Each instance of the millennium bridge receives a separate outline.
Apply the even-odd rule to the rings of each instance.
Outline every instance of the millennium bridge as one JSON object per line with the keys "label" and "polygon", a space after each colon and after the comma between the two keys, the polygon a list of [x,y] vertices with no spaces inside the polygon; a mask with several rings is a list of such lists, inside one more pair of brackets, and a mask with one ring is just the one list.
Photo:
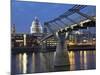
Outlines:
{"label": "millennium bridge", "polygon": [[[37,34],[32,34],[37,37],[43,36],[38,40],[40,45],[33,46],[31,47],[27,47],[25,41],[24,42],[23,41],[24,45],[23,47],[13,47],[11,48],[12,58],[12,75],[16,74],[31,73],[47,72],[62,71],[66,71],[70,64],[69,56],[68,51],[72,51],[85,50],[96,50],[95,44],[91,43],[91,42],[87,44],[82,43],[82,44],[77,43],[73,45],[68,45],[68,42],[65,47],[65,41],[68,40],[68,37],[72,32],[80,30],[88,29],[92,27],[96,27],[96,18],[95,11],[91,11],[86,13],[87,12],[83,12],[83,10],[88,10],[93,8],[91,6],[83,5],[76,5],[71,8],[70,8],[60,15],[52,20],[45,22],[44,23],[45,29],[49,30],[49,33],[44,33],[43,35]],[[56,41],[57,42],[56,46],[52,46],[46,47],[44,43],[49,39],[53,37]],[[25,59],[22,57],[26,55],[25,54],[27,55],[26,60],[27,58],[27,62],[23,60]],[[27,67],[27,69],[26,70],[25,63]],[[76,18],[73,18],[73,14],[74,16]],[[24,62],[24,63],[21,61],[22,59]],[[34,57],[34,58],[31,57],[35,56]],[[24,65],[24,69],[23,67]],[[14,42],[14,39],[13,40]],[[19,56],[21,57],[18,57]],[[17,65],[18,64],[20,65]]]}

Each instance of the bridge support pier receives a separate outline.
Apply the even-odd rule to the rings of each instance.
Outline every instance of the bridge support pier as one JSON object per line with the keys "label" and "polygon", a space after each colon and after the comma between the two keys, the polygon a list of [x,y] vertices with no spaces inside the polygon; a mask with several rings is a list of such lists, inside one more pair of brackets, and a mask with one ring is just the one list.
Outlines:
{"label": "bridge support pier", "polygon": [[69,33],[67,32],[58,32],[57,36],[58,40],[58,44],[56,50],[54,62],[54,67],[55,71],[62,71],[70,69],[69,68],[70,63],[69,65],[69,59],[67,47],[66,49],[65,47],[64,44],[65,46],[65,41],[67,38]]}

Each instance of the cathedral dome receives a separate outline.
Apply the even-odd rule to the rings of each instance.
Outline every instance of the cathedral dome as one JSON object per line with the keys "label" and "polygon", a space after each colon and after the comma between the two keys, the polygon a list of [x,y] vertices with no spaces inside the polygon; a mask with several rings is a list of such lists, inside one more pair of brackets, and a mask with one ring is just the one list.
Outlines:
{"label": "cathedral dome", "polygon": [[38,18],[36,17],[35,16],[35,21],[34,19],[30,28],[30,33],[42,33],[43,31],[42,32],[42,27],[40,23]]}

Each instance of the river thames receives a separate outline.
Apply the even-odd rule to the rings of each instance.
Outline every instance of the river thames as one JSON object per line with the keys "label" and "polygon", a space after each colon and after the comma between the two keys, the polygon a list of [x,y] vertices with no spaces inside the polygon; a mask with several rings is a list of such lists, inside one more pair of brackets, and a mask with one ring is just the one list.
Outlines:
{"label": "river thames", "polygon": [[[53,61],[54,55],[56,53],[52,52],[47,52],[49,53],[40,53],[40,57],[41,61],[36,63],[41,65],[39,67],[36,72],[36,67],[35,69],[36,64],[33,64],[37,62],[35,61],[36,57],[35,59],[34,54],[33,52],[31,57],[27,57],[29,56],[25,53],[23,54],[20,53],[16,55],[13,55],[12,61],[15,61],[16,59],[16,70],[14,66],[13,68],[14,68],[16,73],[21,74],[33,73],[44,72],[50,72],[57,71],[59,70],[55,70],[53,66],[55,65],[53,63],[55,62]],[[96,51],[94,50],[87,50],[89,51],[83,50],[79,50],[81,51],[68,51],[69,60],[70,64],[69,67],[68,65],[66,70],[63,71],[67,71],[81,70],[96,69]],[[30,65],[30,67],[32,68],[28,69]],[[62,71],[64,70],[60,70]],[[31,59],[33,60],[30,60]]]}

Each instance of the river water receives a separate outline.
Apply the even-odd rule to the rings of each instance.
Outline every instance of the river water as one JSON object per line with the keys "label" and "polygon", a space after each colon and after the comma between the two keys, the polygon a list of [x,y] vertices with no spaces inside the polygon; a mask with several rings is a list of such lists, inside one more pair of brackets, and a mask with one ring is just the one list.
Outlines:
{"label": "river water", "polygon": [[[54,59],[53,61],[54,56],[54,52],[50,52],[48,53],[41,53],[37,54],[31,53],[31,55],[26,53],[20,54],[22,53],[20,53],[16,55],[12,55],[12,62],[11,67],[12,73],[19,74],[35,73],[38,72],[36,73],[41,72],[47,72],[54,71],[54,64],[53,66],[54,62],[53,63]],[[91,50],[85,51],[81,50],[79,51],[68,51],[70,66],[67,67],[66,71],[82,70],[95,69],[96,67],[96,52],[95,50],[89,51]],[[36,67],[37,65],[37,69]]]}

